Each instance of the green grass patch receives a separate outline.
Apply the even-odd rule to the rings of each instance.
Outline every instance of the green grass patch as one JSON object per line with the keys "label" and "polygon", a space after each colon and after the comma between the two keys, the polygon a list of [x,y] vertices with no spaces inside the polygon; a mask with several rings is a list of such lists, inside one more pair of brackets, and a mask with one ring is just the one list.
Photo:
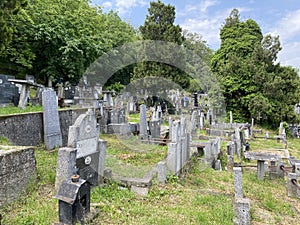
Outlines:
{"label": "green grass patch", "polygon": [[23,109],[18,107],[13,106],[9,106],[1,108],[0,109],[0,115],[4,115],[19,114],[23,113],[38,112],[42,112],[43,110],[42,106],[39,105],[35,106],[28,105],[29,106],[25,106],[27,107]]}

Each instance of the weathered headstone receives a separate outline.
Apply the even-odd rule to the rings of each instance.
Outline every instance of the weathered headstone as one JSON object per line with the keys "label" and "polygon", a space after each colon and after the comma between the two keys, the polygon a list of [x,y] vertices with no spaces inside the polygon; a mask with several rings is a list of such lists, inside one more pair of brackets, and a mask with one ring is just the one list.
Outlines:
{"label": "weathered headstone", "polygon": [[141,105],[140,108],[140,135],[141,139],[145,140],[148,139],[147,126],[147,122],[146,107],[145,105]]}
{"label": "weathered headstone", "polygon": [[243,194],[242,177],[242,172],[241,167],[233,167],[234,177],[234,185],[235,197],[238,198],[243,198]]}
{"label": "weathered headstone", "polygon": [[236,207],[238,223],[240,225],[249,225],[251,224],[250,215],[250,202],[248,198],[237,198],[236,201]]}
{"label": "weathered headstone", "polygon": [[63,181],[64,181],[69,178],[74,174],[77,172],[76,169],[76,156],[77,152],[76,148],[75,148],[63,147],[65,148],[60,148],[58,151],[58,155],[56,172],[55,189],[57,192],[60,187]]}
{"label": "weathered headstone", "polygon": [[[99,136],[100,132],[97,123],[96,118],[93,111],[89,110],[88,112],[79,116],[72,127],[70,125],[68,141],[68,146],[72,147],[77,149],[76,161],[76,165],[79,170],[78,172],[82,179],[87,180],[92,186],[96,186],[99,180],[99,176],[103,176],[106,147],[106,141],[99,141]],[[101,164],[98,162],[101,161]]]}
{"label": "weathered headstone", "polygon": [[177,147],[177,143],[171,142],[172,143],[168,143],[168,147],[167,162],[167,166],[169,171],[174,175],[176,174],[177,162],[177,157],[176,153]]}
{"label": "weathered headstone", "polygon": [[157,166],[158,174],[158,180],[160,184],[165,184],[166,180],[167,173],[166,166],[166,162],[162,161],[160,162],[159,162]]}
{"label": "weathered headstone", "polygon": [[52,89],[45,89],[43,92],[42,96],[43,108],[43,112],[44,134],[44,138],[45,146],[49,151],[49,149],[53,149],[62,145],[62,133],[61,133],[59,117],[58,110],[58,106],[56,94]]}

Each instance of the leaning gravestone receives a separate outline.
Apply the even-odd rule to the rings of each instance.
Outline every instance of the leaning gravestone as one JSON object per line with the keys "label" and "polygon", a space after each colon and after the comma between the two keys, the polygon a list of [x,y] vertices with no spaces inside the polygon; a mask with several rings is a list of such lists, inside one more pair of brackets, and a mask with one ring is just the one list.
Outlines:
{"label": "leaning gravestone", "polygon": [[59,117],[58,110],[58,104],[56,94],[52,89],[49,88],[44,90],[42,94],[43,112],[44,134],[44,140],[46,149],[50,150],[62,145],[62,133],[61,133]]}
{"label": "leaning gravestone", "polygon": [[75,173],[78,173],[82,179],[87,180],[91,186],[96,186],[100,182],[104,175],[104,168],[106,153],[106,140],[99,140],[99,128],[97,124],[95,115],[93,111],[90,110],[84,114],[80,115],[75,122],[73,126],[70,126],[69,130],[68,143],[68,147],[62,148],[59,149],[56,173],[56,180],[55,187],[57,191],[61,184],[61,183]]}

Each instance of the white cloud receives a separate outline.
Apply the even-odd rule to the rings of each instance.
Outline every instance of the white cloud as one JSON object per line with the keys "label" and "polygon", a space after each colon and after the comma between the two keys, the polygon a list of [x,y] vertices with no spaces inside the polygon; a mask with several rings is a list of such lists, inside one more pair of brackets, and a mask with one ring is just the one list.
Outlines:
{"label": "white cloud", "polygon": [[142,7],[148,4],[148,2],[144,0],[116,0],[116,3],[115,3],[117,10],[121,16],[123,13],[123,15],[131,11],[130,10],[130,9],[136,7]]}
{"label": "white cloud", "polygon": [[219,1],[213,0],[204,0],[206,1],[202,1],[199,6],[200,6],[200,11],[202,12],[206,12],[209,7],[219,4]]}
{"label": "white cloud", "polygon": [[101,5],[105,8],[112,8],[113,4],[112,2],[107,1],[105,2]]}
{"label": "white cloud", "polygon": [[280,36],[281,40],[285,40],[284,41],[289,39],[300,35],[300,9],[297,10],[289,13],[284,17],[277,23],[277,28],[274,29],[276,34],[277,32]]}
{"label": "white cloud", "polygon": [[278,57],[278,59],[281,65],[288,66],[288,65],[296,68],[300,69],[300,56],[299,51],[300,47],[300,43],[299,41],[297,42],[292,42],[284,44],[282,45],[283,49],[279,52]]}

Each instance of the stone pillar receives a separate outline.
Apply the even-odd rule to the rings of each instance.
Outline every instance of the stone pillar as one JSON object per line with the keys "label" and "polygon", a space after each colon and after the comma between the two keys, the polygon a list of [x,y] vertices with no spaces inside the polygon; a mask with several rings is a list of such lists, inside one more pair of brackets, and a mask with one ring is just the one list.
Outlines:
{"label": "stone pillar", "polygon": [[233,167],[234,179],[234,185],[235,197],[238,198],[243,198],[244,195],[243,194],[242,177],[242,171],[241,167]]}
{"label": "stone pillar", "polygon": [[159,183],[164,185],[166,181],[167,172],[166,163],[167,162],[162,161],[160,162],[159,162],[157,166],[158,174],[158,179]]}
{"label": "stone pillar", "polygon": [[246,198],[237,198],[236,201],[236,207],[238,223],[240,225],[249,225],[251,224],[250,215],[250,200]]}
{"label": "stone pillar", "polygon": [[177,164],[176,166],[177,160],[176,151],[177,147],[177,143],[172,142],[168,144],[168,148],[167,161],[167,167],[170,172],[174,175],[176,174],[176,172]]}
{"label": "stone pillar", "polygon": [[169,118],[169,140],[172,140],[172,134],[173,120],[170,116]]}
{"label": "stone pillar", "polygon": [[60,148],[58,151],[58,157],[57,162],[56,173],[55,188],[56,192],[58,191],[63,181],[71,177],[76,171],[75,172],[76,162],[76,157],[77,151],[75,148],[63,147],[65,148]]}
{"label": "stone pillar", "polygon": [[230,124],[234,123],[233,122],[233,118],[232,111],[230,111]]}
{"label": "stone pillar", "polygon": [[146,106],[145,105],[141,105],[140,108],[140,135],[141,139],[145,140],[148,139],[147,126],[146,110]]}
{"label": "stone pillar", "polygon": [[264,162],[266,161],[258,160],[257,161],[257,176],[259,180],[264,180],[265,171]]}
{"label": "stone pillar", "polygon": [[190,159],[191,145],[191,134],[189,133],[187,133],[187,144],[186,159],[189,160]]}
{"label": "stone pillar", "polygon": [[99,183],[101,183],[103,182],[104,174],[105,165],[106,151],[107,141],[105,140],[101,140],[101,138],[98,142],[98,150],[100,151],[99,158],[98,175],[98,179]]}

